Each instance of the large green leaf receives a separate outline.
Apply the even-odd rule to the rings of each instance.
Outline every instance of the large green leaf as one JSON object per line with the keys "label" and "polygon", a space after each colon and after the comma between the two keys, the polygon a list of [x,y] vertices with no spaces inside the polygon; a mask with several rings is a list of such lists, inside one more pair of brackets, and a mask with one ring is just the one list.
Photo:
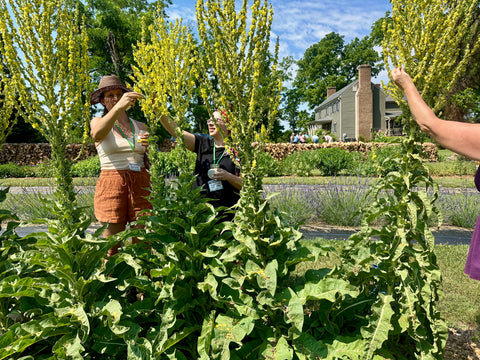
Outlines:
{"label": "large green leaf", "polygon": [[284,337],[280,337],[274,345],[274,341],[269,342],[264,344],[264,349],[260,352],[261,356],[265,359],[280,360],[293,360],[293,352],[294,354],[293,348],[289,345],[287,341]]}
{"label": "large green leaf", "polygon": [[307,300],[320,300],[324,299],[333,302],[335,301],[338,294],[347,295],[354,297],[356,297],[359,293],[358,289],[347,281],[341,279],[329,278],[325,278],[316,283],[309,282],[305,284],[304,288],[297,292],[298,297],[304,305]]}
{"label": "large green leaf", "polygon": [[364,358],[367,360],[373,359],[376,350],[380,349],[389,336],[389,331],[393,329],[392,323],[392,317],[394,313],[391,306],[394,301],[392,296],[390,295],[379,294],[379,299],[372,307],[373,313],[368,317],[369,325],[361,328],[361,333],[365,342],[365,351]]}

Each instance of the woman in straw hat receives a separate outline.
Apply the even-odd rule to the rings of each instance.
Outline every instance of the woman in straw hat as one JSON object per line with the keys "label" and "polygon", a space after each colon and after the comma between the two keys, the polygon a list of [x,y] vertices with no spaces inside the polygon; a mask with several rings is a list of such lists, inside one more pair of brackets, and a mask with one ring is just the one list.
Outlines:
{"label": "woman in straw hat", "polygon": [[[126,111],[135,105],[135,101],[142,98],[141,94],[134,92],[125,86],[116,75],[103,76],[98,87],[91,95],[90,102],[94,104],[101,103],[104,107],[103,117],[94,117],[91,122],[91,135],[95,143],[100,160],[101,172],[96,186],[94,202],[95,215],[98,221],[108,225],[103,235],[107,237],[125,230],[127,224],[135,220],[142,209],[152,208],[147,198],[149,196],[150,178],[145,168],[144,157],[146,150],[145,140],[148,135],[145,124],[129,118]],[[109,256],[118,252],[120,243],[109,250]],[[143,135],[139,136],[142,131]]]}

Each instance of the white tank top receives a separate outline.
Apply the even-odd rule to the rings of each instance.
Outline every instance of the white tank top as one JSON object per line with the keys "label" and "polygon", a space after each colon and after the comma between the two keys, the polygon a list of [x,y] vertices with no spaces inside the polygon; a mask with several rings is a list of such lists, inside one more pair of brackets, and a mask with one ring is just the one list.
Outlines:
{"label": "white tank top", "polygon": [[[125,137],[114,135],[113,126],[111,130],[101,142],[96,145],[97,152],[100,160],[101,170],[122,170],[129,169],[129,164],[137,164],[144,168],[144,159],[145,147],[136,141],[136,139],[129,138],[128,140],[135,145],[134,152]],[[136,135],[139,130],[135,120],[131,120],[133,124]]]}

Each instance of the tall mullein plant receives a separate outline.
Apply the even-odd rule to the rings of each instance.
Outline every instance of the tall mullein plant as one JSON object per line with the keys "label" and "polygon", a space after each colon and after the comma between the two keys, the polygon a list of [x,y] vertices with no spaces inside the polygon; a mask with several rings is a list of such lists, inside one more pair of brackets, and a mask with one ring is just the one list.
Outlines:
{"label": "tall mullein plant", "polygon": [[71,163],[65,156],[66,147],[71,137],[72,129],[79,126],[84,128],[84,138],[88,138],[88,120],[90,116],[89,107],[85,94],[89,89],[90,78],[88,72],[89,59],[88,54],[88,39],[85,29],[84,20],[77,9],[72,8],[65,0],[14,0],[10,1],[0,0],[0,34],[2,55],[10,76],[11,86],[18,98],[20,105],[17,109],[26,120],[45,137],[52,147],[52,162],[56,180],[58,209],[65,218],[72,218],[76,200],[70,171]]}
{"label": "tall mullein plant", "polygon": [[[278,40],[276,45],[271,67],[270,81],[266,84],[262,80],[261,70],[265,64],[270,62],[270,31],[273,18],[273,9],[267,1],[254,0],[252,6],[248,6],[249,0],[244,0],[239,11],[235,11],[235,1],[198,0],[196,9],[199,36],[204,53],[203,61],[198,61],[201,69],[200,74],[204,76],[201,91],[203,99],[212,104],[211,108],[221,108],[226,112],[228,119],[227,126],[232,133],[225,141],[238,152],[244,184],[239,208],[244,209],[253,204],[258,205],[260,201],[261,179],[257,165],[258,149],[252,144],[258,136],[261,127],[263,114],[258,110],[259,106],[268,109],[268,122],[270,130],[277,114],[280,98],[281,80],[277,70],[278,56]],[[218,89],[213,86],[211,78],[218,80]]]}
{"label": "tall mullein plant", "polygon": [[[441,358],[447,337],[447,328],[438,309],[438,302],[442,295],[441,276],[434,252],[434,238],[428,224],[435,218],[442,219],[435,203],[438,197],[438,188],[421,160],[420,131],[410,112],[401,90],[392,82],[384,87],[402,107],[404,114],[404,126],[408,134],[401,142],[401,151],[384,161],[397,162],[398,171],[393,171],[380,178],[371,190],[376,199],[366,210],[362,222],[362,230],[350,238],[350,243],[342,254],[342,265],[337,273],[339,277],[357,286],[361,292],[360,297],[376,299],[368,309],[367,324],[361,327],[360,332],[364,341],[365,358],[374,358],[375,354],[387,354],[392,358]],[[464,71],[473,48],[462,48],[455,45],[469,34],[469,26],[475,5],[468,1],[459,1],[453,5],[442,0],[425,2],[404,1],[392,1],[392,16],[384,24],[383,50],[387,69],[402,65],[412,76],[426,102],[437,112],[444,106],[446,95]],[[371,226],[380,220],[383,225],[380,229]]]}
{"label": "tall mullein plant", "polygon": [[[11,131],[16,122],[16,117],[12,117],[15,100],[14,91],[11,87],[11,85],[8,77],[4,70],[3,66],[0,66],[0,150],[5,141],[8,135]],[[1,60],[1,54],[0,56],[0,62]]]}
{"label": "tall mullein plant", "polygon": [[[160,116],[167,115],[175,121],[179,127],[176,130],[179,147],[184,154],[179,156],[179,172],[184,175],[189,169],[187,151],[183,144],[182,130],[185,126],[184,114],[188,111],[188,105],[193,93],[197,73],[193,55],[195,51],[195,43],[192,35],[188,28],[182,24],[181,20],[177,20],[173,23],[165,21],[161,14],[161,9],[158,9],[152,25],[144,25],[142,31],[142,41],[136,45],[134,52],[134,58],[137,65],[133,67],[134,72],[132,79],[135,83],[134,88],[146,97],[141,103],[141,107],[147,118],[150,133],[154,134],[160,125]],[[159,168],[157,159],[159,155],[159,151],[156,146],[149,146],[149,157],[151,164],[150,170],[152,182],[153,197],[157,196],[156,191],[162,192],[165,187],[163,169]],[[159,140],[152,136],[150,141],[153,145]]]}

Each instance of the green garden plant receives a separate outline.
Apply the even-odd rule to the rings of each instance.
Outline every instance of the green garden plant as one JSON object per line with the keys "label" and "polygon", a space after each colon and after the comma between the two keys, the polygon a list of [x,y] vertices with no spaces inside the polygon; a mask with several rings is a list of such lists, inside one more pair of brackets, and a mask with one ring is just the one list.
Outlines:
{"label": "green garden plant", "polygon": [[72,8],[71,3],[61,0],[16,0],[7,2],[0,0],[0,15],[3,20],[0,25],[0,48],[3,60],[8,73],[11,90],[18,98],[19,105],[16,109],[22,117],[31,123],[34,128],[39,130],[52,146],[52,163],[56,180],[56,196],[59,206],[63,208],[62,217],[66,226],[73,226],[79,213],[75,208],[75,198],[70,170],[71,162],[65,158],[65,151],[74,127],[83,127],[85,139],[88,135],[89,106],[84,93],[89,89],[88,58],[88,41],[83,22],[78,9]]}

